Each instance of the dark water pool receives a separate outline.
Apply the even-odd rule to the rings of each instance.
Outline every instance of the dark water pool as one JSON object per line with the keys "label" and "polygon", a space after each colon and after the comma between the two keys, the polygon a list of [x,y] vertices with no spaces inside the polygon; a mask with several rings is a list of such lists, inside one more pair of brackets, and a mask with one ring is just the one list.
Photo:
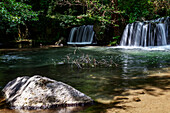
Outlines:
{"label": "dark water pool", "polygon": [[[141,88],[141,85],[153,85],[157,86],[160,85],[153,80],[148,80],[147,77],[149,74],[156,73],[160,73],[162,69],[166,68],[170,66],[170,47],[166,46],[166,47],[135,48],[103,47],[82,47],[76,48],[72,47],[66,48],[59,48],[39,49],[35,49],[24,51],[0,51],[0,87],[1,89],[11,80],[19,76],[28,76],[39,75],[44,76],[60,81],[64,82],[72,86],[91,97],[95,100],[99,102],[91,106],[79,107],[60,108],[48,110],[26,111],[17,110],[12,110],[1,108],[0,112],[6,111],[11,112],[17,113],[26,112],[31,113],[38,112],[49,113],[64,112],[68,113],[77,112],[97,112],[101,111],[103,112],[108,108],[103,106],[102,101],[108,101],[113,99],[117,95],[121,95],[124,91],[132,88],[134,89]],[[69,56],[74,59],[77,59],[83,55],[88,54],[90,58],[95,58],[96,60],[100,60],[104,59],[108,61],[111,60],[117,64],[117,66],[111,67],[99,67],[93,68],[85,67],[82,69],[78,69],[75,65],[64,64],[63,62],[69,54]]]}

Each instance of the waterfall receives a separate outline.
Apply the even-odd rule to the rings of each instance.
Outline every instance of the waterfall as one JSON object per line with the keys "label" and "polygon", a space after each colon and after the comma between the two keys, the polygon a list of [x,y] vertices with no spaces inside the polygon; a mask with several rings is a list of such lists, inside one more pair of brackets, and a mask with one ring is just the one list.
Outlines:
{"label": "waterfall", "polygon": [[167,18],[162,17],[164,18],[161,18],[154,20],[142,22],[136,22],[129,24],[126,26],[124,31],[120,42],[120,46],[144,46],[142,47],[151,46],[160,46],[169,45],[170,43],[170,17],[165,17]]}
{"label": "waterfall", "polygon": [[88,26],[82,25],[84,26],[76,27],[75,27],[71,29],[67,44],[74,44],[81,45],[92,44],[96,43],[94,41],[94,36],[93,25],[86,25]]}

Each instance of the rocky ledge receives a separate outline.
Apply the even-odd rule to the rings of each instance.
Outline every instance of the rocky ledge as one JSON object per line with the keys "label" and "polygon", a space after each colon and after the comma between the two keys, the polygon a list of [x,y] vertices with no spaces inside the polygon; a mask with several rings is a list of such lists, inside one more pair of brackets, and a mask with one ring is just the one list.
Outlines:
{"label": "rocky ledge", "polygon": [[87,96],[74,88],[62,82],[60,82],[50,79],[46,77],[42,77],[38,75],[36,75],[32,77],[23,76],[25,77],[19,77],[10,82],[6,85],[2,91],[3,92],[7,102],[10,104],[11,108],[16,109],[42,109],[60,106],[76,105],[80,105],[90,103],[94,102],[93,101],[89,96]]}

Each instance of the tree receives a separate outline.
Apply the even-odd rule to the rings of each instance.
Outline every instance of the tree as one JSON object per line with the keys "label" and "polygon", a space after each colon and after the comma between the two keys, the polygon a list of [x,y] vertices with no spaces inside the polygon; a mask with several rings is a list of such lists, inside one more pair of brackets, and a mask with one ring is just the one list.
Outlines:
{"label": "tree", "polygon": [[[30,21],[37,21],[38,19],[38,13],[33,11],[31,5],[28,5],[22,2],[17,2],[14,0],[2,0],[0,3],[0,21],[1,19],[0,23],[1,23],[0,27],[1,29],[5,29],[6,32],[10,32],[11,29],[14,29],[15,32],[19,32],[18,33],[19,40],[23,40],[22,39],[27,37],[28,31],[27,22]],[[21,31],[21,27],[25,26],[24,32],[22,29]]]}
{"label": "tree", "polygon": [[167,0],[118,0],[119,4],[119,8],[120,10],[124,11],[124,18],[125,16],[127,21],[131,23],[135,21],[142,21],[154,19],[166,16],[169,16],[170,12],[170,8],[169,1]]}

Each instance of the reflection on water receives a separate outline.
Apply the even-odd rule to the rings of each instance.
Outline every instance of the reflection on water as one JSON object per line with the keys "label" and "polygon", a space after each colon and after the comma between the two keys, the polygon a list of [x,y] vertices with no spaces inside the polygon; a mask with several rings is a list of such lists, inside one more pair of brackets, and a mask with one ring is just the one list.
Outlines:
{"label": "reflection on water", "polygon": [[[39,75],[46,76],[55,80],[64,82],[72,86],[91,97],[95,100],[103,100],[108,101],[113,99],[115,95],[120,95],[124,90],[128,90],[130,88],[138,88],[134,86],[141,85],[148,82],[146,78],[148,74],[149,74],[155,70],[160,70],[163,68],[170,66],[170,50],[167,46],[163,48],[161,47],[153,48],[155,47],[147,48],[121,48],[117,47],[113,48],[109,47],[81,47],[77,49],[72,47],[68,48],[55,48],[40,50],[18,51],[9,51],[11,52],[1,51],[0,54],[0,88],[2,89],[3,86],[11,80],[19,76],[28,76]],[[118,67],[110,68],[87,68],[81,69],[73,68],[69,65],[63,63],[63,62],[68,54],[73,58],[77,58],[87,53],[90,57],[101,60],[102,59],[112,60],[119,65]],[[52,113],[56,110],[45,110],[44,113],[50,112]],[[71,108],[69,108],[67,112],[72,111]],[[79,107],[82,108],[77,110],[80,112],[83,107]],[[139,79],[132,79],[136,77],[139,77]],[[10,111],[14,113],[14,110]]]}

